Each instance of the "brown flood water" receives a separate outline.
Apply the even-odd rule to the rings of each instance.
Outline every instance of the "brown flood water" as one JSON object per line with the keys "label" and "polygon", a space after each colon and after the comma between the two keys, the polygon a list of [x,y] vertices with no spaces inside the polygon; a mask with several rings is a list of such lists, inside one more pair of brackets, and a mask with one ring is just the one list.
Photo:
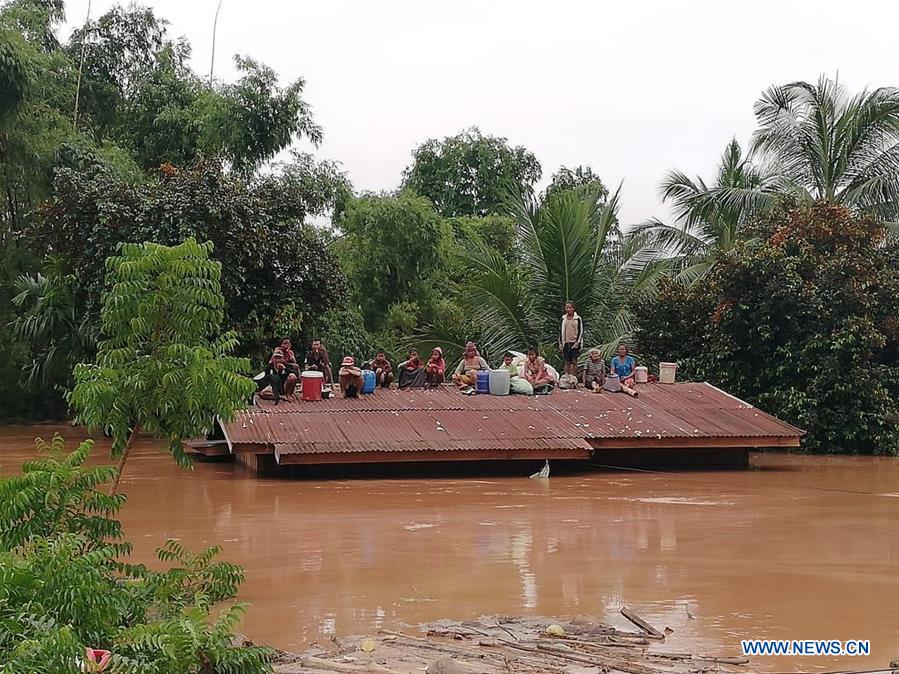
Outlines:
{"label": "brown flood water", "polygon": [[[315,480],[257,479],[230,463],[197,463],[194,472],[183,473],[149,441],[139,444],[128,463],[122,485],[129,498],[122,517],[138,562],[153,563],[153,550],[169,537],[195,549],[221,543],[225,558],[243,565],[248,575],[240,598],[253,604],[242,630],[253,639],[293,650],[331,635],[363,634],[421,621],[495,614],[563,615],[590,614],[630,629],[617,610],[627,604],[657,627],[674,629],[665,648],[736,656],[741,638],[872,640],[870,658],[753,657],[754,670],[784,672],[883,666],[899,656],[899,460],[886,458],[814,457],[755,454],[750,471],[668,473],[588,472],[542,480],[487,476],[464,478]],[[0,471],[7,475],[34,454],[33,437],[58,431],[77,439],[78,431],[51,427],[0,428]],[[104,459],[106,444],[98,441],[97,461]]]}

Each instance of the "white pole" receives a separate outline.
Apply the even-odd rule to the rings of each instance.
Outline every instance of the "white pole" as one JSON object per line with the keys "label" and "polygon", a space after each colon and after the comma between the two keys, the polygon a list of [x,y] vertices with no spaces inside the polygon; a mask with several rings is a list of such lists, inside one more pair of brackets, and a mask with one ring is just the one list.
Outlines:
{"label": "white pole", "polygon": [[82,43],[79,67],[77,75],[76,91],[73,120],[73,130],[77,130],[77,124],[80,95],[80,89],[82,77],[87,37],[87,30],[90,18],[91,6],[91,0],[88,0],[86,17],[85,22],[85,30],[82,39]]}
{"label": "white pole", "polygon": [[213,32],[212,44],[211,61],[209,79],[209,86],[212,87],[213,81],[213,75],[215,60],[215,50],[216,42],[217,22],[222,2],[222,0],[218,0],[217,8],[214,19]]}

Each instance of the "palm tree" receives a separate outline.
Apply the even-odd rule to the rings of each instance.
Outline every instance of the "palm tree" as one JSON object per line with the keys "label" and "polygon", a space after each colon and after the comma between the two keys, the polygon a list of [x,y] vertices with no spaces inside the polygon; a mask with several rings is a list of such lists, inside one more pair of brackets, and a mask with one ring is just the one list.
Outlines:
{"label": "palm tree", "polygon": [[[755,114],[760,126],[752,137],[751,152],[771,164],[779,191],[788,192],[807,202],[822,200],[845,205],[860,214],[869,214],[888,222],[895,221],[899,208],[899,89],[892,87],[864,90],[850,98],[842,84],[822,76],[816,85],[804,82],[795,82],[769,88],[755,105]],[[770,192],[726,188],[712,191],[711,195],[722,208],[763,208],[772,204],[775,196]]]}
{"label": "palm tree", "polygon": [[[508,208],[518,227],[520,259],[512,260],[494,250],[479,245],[466,253],[465,262],[472,271],[462,285],[460,296],[472,325],[477,326],[481,347],[493,358],[508,350],[519,350],[535,344],[545,356],[553,358],[564,302],[572,299],[585,323],[585,346],[596,346],[611,354],[618,341],[631,334],[631,308],[634,301],[654,288],[655,281],[667,270],[667,263],[646,246],[648,237],[642,234],[622,237],[617,230],[617,215],[620,199],[620,187],[606,202],[601,201],[597,190],[566,190],[539,202],[532,193],[515,200]],[[436,327],[431,329],[426,345],[441,345],[453,358],[467,336],[441,335]]]}
{"label": "palm tree", "polygon": [[[657,219],[650,220],[637,226],[632,232],[646,235],[653,246],[667,253],[675,264],[678,280],[692,282],[709,272],[717,259],[731,249],[739,238],[739,232],[746,220],[767,205],[767,200],[779,186],[779,181],[762,167],[756,165],[745,155],[736,139],[732,139],[722,154],[714,183],[710,186],[700,176],[692,179],[684,173],[676,170],[669,172],[661,183],[660,190],[662,201],[673,204],[675,224],[667,224]],[[745,195],[742,200],[735,199],[723,200],[717,197],[722,193]],[[748,194],[757,195],[755,199],[747,198]]]}

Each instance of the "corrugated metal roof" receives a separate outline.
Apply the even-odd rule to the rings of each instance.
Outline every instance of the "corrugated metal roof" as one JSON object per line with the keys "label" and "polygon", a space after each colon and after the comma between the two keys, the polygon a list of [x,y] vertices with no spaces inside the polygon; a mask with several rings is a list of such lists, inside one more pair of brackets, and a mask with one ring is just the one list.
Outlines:
{"label": "corrugated metal roof", "polygon": [[383,390],[355,399],[334,398],[312,403],[285,403],[275,406],[267,401],[238,413],[234,421],[224,427],[230,445],[262,445],[278,454],[334,452],[505,449],[568,449],[588,446],[588,438],[656,437],[661,438],[717,438],[800,437],[803,432],[706,383],[680,383],[672,385],[653,384],[639,385],[640,397],[635,399],[623,394],[598,395],[581,391],[557,391],[548,396],[464,396],[448,385],[438,390]]}

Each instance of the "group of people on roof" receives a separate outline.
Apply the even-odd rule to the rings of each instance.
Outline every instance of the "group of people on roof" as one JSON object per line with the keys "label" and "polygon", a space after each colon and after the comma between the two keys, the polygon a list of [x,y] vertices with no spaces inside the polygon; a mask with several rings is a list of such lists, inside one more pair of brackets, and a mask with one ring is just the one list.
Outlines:
{"label": "group of people on roof", "polygon": [[[363,388],[363,369],[374,372],[376,388],[389,388],[395,384],[400,389],[439,387],[449,381],[467,394],[474,394],[479,372],[492,370],[474,342],[468,341],[465,346],[462,358],[447,376],[447,366],[442,348],[435,346],[425,360],[415,348],[409,350],[408,357],[394,368],[385,351],[378,350],[373,359],[358,366],[352,356],[343,357],[338,373],[340,389],[344,397],[356,397]],[[508,371],[511,383],[510,393],[529,395],[549,393],[557,384],[576,389],[580,382],[586,389],[601,393],[607,376],[606,366],[598,349],[590,349],[578,379],[578,362],[584,339],[584,323],[569,300],[561,320],[558,342],[558,347],[564,363],[564,373],[561,377],[540,355],[536,347],[529,347],[526,354],[504,353],[501,364],[492,369]],[[258,389],[265,397],[271,397],[277,404],[281,399],[294,400],[296,386],[302,371],[319,371],[328,385],[334,382],[328,353],[320,339],[314,339],[301,364],[297,359],[290,338],[284,338],[273,352],[263,374],[257,377]],[[632,388],[636,363],[622,341],[610,363],[610,371],[617,375],[624,390],[636,395]]]}

